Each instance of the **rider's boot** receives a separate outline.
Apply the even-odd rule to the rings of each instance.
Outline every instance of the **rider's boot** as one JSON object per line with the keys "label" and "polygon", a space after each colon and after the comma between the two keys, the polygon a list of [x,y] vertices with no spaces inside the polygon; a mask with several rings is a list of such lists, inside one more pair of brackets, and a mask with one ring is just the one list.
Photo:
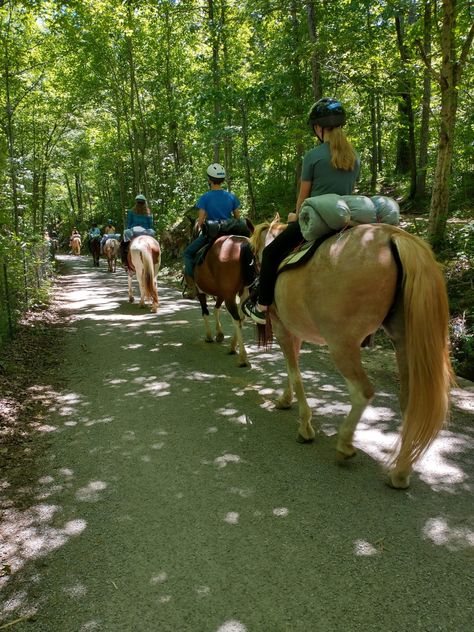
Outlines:
{"label": "rider's boot", "polygon": [[191,299],[195,299],[197,296],[197,288],[193,277],[190,276],[185,274],[184,276],[184,280],[186,285],[186,288],[183,293],[183,297],[186,298]]}

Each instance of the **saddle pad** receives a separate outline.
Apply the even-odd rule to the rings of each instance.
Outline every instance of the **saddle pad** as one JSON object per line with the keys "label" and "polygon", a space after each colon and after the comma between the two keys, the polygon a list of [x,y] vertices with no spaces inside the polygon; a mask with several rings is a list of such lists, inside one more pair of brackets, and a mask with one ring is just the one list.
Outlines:
{"label": "saddle pad", "polygon": [[285,270],[291,269],[302,265],[308,261],[314,254],[320,245],[329,238],[335,234],[336,234],[340,231],[331,231],[331,232],[313,241],[305,242],[287,256],[280,264],[277,271],[279,273]]}

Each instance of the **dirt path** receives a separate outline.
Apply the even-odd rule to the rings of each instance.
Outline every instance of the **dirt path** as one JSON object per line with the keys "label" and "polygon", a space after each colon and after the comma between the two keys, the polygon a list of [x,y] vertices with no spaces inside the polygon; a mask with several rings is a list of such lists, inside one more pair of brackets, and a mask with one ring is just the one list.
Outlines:
{"label": "dirt path", "polygon": [[[304,346],[302,361],[307,391],[322,428],[313,446],[296,443],[296,411],[274,411],[272,403],[284,380],[284,362],[278,349],[262,352],[248,343],[251,369],[239,369],[224,345],[205,344],[198,305],[181,298],[177,289],[160,281],[161,308],[156,316],[127,303],[126,276],[93,269],[86,258],[63,257],[64,273],[57,284],[57,296],[69,316],[53,385],[48,375],[38,377],[37,394],[48,404],[48,415],[36,429],[34,438],[42,453],[23,473],[23,485],[8,470],[1,480],[1,523],[3,574],[0,578],[0,628],[20,632],[336,632],[467,632],[472,624],[473,564],[474,543],[472,477],[474,390],[470,382],[454,393],[453,421],[420,464],[409,491],[397,493],[385,486],[380,464],[393,442],[399,418],[393,355],[385,350],[364,351],[377,394],[357,432],[358,457],[342,468],[334,463],[335,432],[347,408],[347,391],[324,351]],[[249,343],[255,338],[250,323],[243,334]],[[222,315],[226,333],[233,331],[229,316]]]}

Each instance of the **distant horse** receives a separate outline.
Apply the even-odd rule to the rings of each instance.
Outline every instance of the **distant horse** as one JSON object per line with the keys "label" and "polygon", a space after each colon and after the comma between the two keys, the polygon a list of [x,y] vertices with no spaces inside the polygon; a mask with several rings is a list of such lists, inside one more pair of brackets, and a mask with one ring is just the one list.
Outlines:
{"label": "distant horse", "polygon": [[70,244],[71,246],[72,254],[76,255],[80,255],[81,247],[81,239],[78,237],[73,237],[71,240]]}
{"label": "distant horse", "polygon": [[108,267],[108,272],[116,272],[116,261],[119,254],[120,247],[120,243],[117,239],[113,238],[108,238],[103,247],[103,252],[107,259]]}
{"label": "distant horse", "polygon": [[212,332],[209,323],[209,313],[206,296],[208,294],[216,298],[214,313],[216,326],[216,342],[223,342],[224,336],[220,320],[220,309],[223,302],[232,317],[234,325],[234,335],[231,342],[230,354],[235,354],[238,346],[239,350],[238,364],[241,368],[249,365],[242,335],[242,324],[244,317],[236,301],[238,295],[241,301],[248,295],[248,286],[253,282],[255,269],[253,254],[247,237],[231,235],[217,238],[208,251],[202,264],[196,265],[194,272],[194,278],[199,291],[198,295],[205,327],[206,337],[206,342],[213,342]]}
{"label": "distant horse", "polygon": [[139,285],[141,298],[139,306],[144,307],[146,298],[150,298],[152,303],[151,312],[157,312],[159,303],[156,279],[161,263],[161,252],[159,243],[154,237],[147,235],[141,235],[136,237],[131,241],[127,259],[128,265],[128,284],[129,302],[134,303],[132,284],[132,277],[135,272]]}
{"label": "distant horse", "polygon": [[[420,239],[394,226],[377,224],[357,226],[327,239],[310,259],[300,267],[280,272],[276,282],[274,302],[270,309],[271,324],[285,356],[288,373],[288,384],[277,403],[277,408],[290,408],[295,390],[299,408],[299,441],[311,441],[316,436],[311,423],[311,410],[307,403],[298,361],[302,340],[327,345],[335,365],[347,382],[351,403],[351,410],[340,427],[336,447],[338,458],[344,460],[354,456],[353,436],[358,422],[375,393],[362,366],[360,349],[362,341],[380,327],[388,334],[395,348],[400,377],[400,399],[403,421],[397,453],[392,459],[389,482],[393,488],[407,488],[413,465],[429,446],[442,428],[448,414],[450,385],[453,379],[448,350],[448,303],[444,277],[428,245]],[[281,225],[264,224],[257,227],[251,240],[257,253],[281,230]],[[259,330],[265,340],[265,326],[259,324]]]}
{"label": "distant horse", "polygon": [[99,266],[100,250],[100,246],[101,236],[95,236],[89,239],[89,249],[92,255],[93,259],[93,265],[97,267]]}

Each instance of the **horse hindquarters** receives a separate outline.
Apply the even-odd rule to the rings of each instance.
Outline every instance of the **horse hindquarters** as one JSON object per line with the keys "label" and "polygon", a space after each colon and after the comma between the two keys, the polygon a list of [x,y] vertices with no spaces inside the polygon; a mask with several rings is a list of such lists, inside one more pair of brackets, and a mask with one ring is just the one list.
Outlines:
{"label": "horse hindquarters", "polygon": [[[156,312],[159,304],[157,288],[155,278],[158,272],[160,264],[160,251],[158,242],[154,238],[147,236],[141,236],[133,240],[130,249],[130,253],[132,264],[135,270],[139,285],[141,298],[140,305],[144,306],[146,297],[150,296],[152,303],[152,311]],[[129,275],[129,297],[130,293],[131,280]]]}
{"label": "horse hindquarters", "polygon": [[393,235],[392,240],[397,250],[404,273],[402,290],[395,310],[384,325],[396,348],[401,381],[401,404],[403,419],[399,451],[394,460],[394,468],[390,476],[392,486],[399,488],[408,488],[410,474],[414,463],[425,451],[435,438],[445,423],[449,406],[449,392],[453,377],[449,356],[448,342],[449,308],[444,277],[428,245],[416,237],[401,231]]}

